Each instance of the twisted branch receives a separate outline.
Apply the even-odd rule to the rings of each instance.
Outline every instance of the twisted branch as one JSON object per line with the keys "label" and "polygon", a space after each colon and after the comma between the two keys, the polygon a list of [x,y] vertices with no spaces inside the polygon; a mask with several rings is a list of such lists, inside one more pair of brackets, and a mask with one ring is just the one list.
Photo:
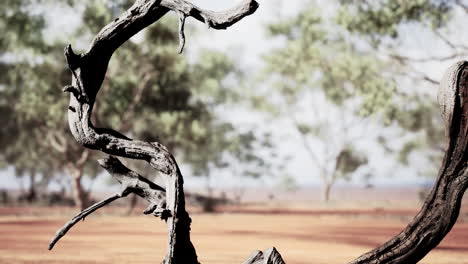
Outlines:
{"label": "twisted branch", "polygon": [[441,107],[442,116],[445,122],[446,132],[449,139],[449,144],[440,170],[438,179],[431,193],[426,200],[421,210],[402,232],[382,245],[351,262],[351,264],[376,263],[416,263],[440,243],[445,236],[450,232],[458,217],[463,196],[468,186],[468,68],[468,62],[458,62],[448,69],[440,85],[438,100]]}
{"label": "twisted branch", "polygon": [[69,68],[72,73],[72,84],[65,87],[62,91],[70,93],[70,100],[68,108],[68,117],[70,130],[78,143],[90,149],[100,150],[105,153],[126,158],[144,160],[159,172],[164,181],[165,188],[160,187],[125,167],[115,158],[111,157],[100,161],[101,165],[122,184],[122,192],[114,195],[86,209],[70,221],[59,231],[50,244],[50,250],[60,238],[81,219],[102,207],[117,199],[124,197],[129,193],[135,193],[149,201],[150,205],[145,213],[151,213],[167,221],[168,229],[168,247],[164,263],[198,263],[196,252],[190,240],[190,226],[191,220],[185,209],[185,201],[183,187],[183,178],[175,159],[165,146],[157,142],[146,142],[131,139],[112,129],[95,127],[91,121],[92,112],[97,94],[104,79],[109,61],[115,50],[131,37],[146,27],[155,22],[171,10],[176,12],[180,18],[179,34],[180,38],[179,51],[182,52],[185,42],[184,30],[185,18],[190,16],[216,29],[225,29],[251,14],[258,8],[258,3],[254,0],[244,0],[234,8],[221,12],[203,10],[192,4],[182,0],[136,0],[134,4],[123,14],[105,27],[96,35],[87,52],[77,55],[69,44],[65,49],[65,55]]}

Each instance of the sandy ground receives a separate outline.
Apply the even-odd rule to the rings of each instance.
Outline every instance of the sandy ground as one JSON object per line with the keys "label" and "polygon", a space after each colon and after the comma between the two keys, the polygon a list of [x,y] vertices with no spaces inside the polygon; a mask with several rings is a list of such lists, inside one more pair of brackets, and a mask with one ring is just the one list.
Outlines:
{"label": "sandy ground", "polygon": [[[383,212],[369,211],[367,217],[361,217],[364,212],[360,212],[359,216],[349,212],[335,212],[293,211],[285,212],[280,210],[265,212],[251,210],[243,213],[202,214],[198,213],[192,214],[192,240],[196,247],[200,262],[206,264],[241,263],[256,249],[263,249],[273,246],[277,247],[288,264],[313,263],[345,263],[388,239],[399,232],[406,224],[408,219],[404,217],[376,217]],[[58,228],[62,226],[73,213],[67,211],[49,217],[39,216],[22,216],[6,215],[0,216],[0,263],[160,263],[166,251],[166,225],[154,217],[138,215],[127,217],[105,214],[88,217],[85,222],[80,223],[61,240],[53,251],[47,251],[47,244]],[[420,263],[441,264],[468,263],[468,223],[460,222],[454,228],[447,238]]]}

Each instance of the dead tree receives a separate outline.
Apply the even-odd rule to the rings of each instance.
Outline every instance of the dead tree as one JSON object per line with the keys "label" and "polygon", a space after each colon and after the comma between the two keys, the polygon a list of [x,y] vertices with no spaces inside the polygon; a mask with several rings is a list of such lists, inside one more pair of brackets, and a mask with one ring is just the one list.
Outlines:
{"label": "dead tree", "polygon": [[[174,11],[179,18],[179,53],[183,50],[185,43],[184,26],[187,17],[192,17],[206,24],[209,28],[220,29],[225,29],[256,11],[258,4],[255,0],[243,0],[238,6],[223,12],[216,12],[204,10],[184,0],[137,0],[126,12],[102,29],[93,40],[88,51],[82,54],[75,54],[70,45],[65,48],[65,55],[69,68],[72,73],[72,84],[65,87],[62,91],[71,93],[68,109],[69,126],[74,137],[81,145],[90,149],[99,150],[112,156],[99,161],[100,165],[119,181],[122,187],[120,192],[82,211],[59,230],[49,245],[49,249],[53,248],[55,244],[73,225],[98,209],[118,199],[133,193],[147,200],[150,206],[143,213],[155,215],[166,221],[168,228],[168,248],[164,263],[176,263],[193,264],[198,263],[196,252],[190,240],[190,229],[191,219],[185,209],[185,203],[183,185],[183,178],[175,159],[165,146],[157,142],[146,142],[131,139],[112,129],[95,127],[91,121],[92,112],[96,97],[104,79],[110,59],[116,49],[138,32],[158,20],[169,12]],[[159,186],[126,167],[114,156],[143,160],[149,163],[163,178],[164,186]],[[261,254],[257,254],[253,257],[252,262],[262,259],[281,259],[274,249]]]}
{"label": "dead tree", "polygon": [[[165,146],[157,142],[146,142],[131,139],[112,129],[95,127],[91,122],[91,116],[96,97],[106,74],[108,64],[113,52],[136,33],[160,19],[170,11],[174,11],[179,17],[179,53],[183,50],[185,44],[184,25],[187,17],[192,17],[213,29],[225,29],[257,10],[259,4],[254,0],[243,0],[238,6],[223,12],[214,12],[201,9],[184,0],[138,0],[126,12],[102,29],[93,40],[88,51],[82,54],[75,54],[70,45],[65,48],[65,56],[72,75],[72,84],[67,86],[63,90],[70,93],[68,112],[69,126],[74,137],[82,146],[112,155],[99,161],[100,165],[108,171],[122,186],[121,191],[101,201],[82,211],[57,232],[49,246],[49,250],[78,222],[98,209],[133,192],[149,202],[149,207],[143,212],[159,217],[167,222],[168,230],[168,249],[163,263],[197,264],[198,260],[195,249],[190,239],[190,231],[191,219],[185,209],[185,200],[183,186],[183,178],[175,159]],[[419,214],[400,234],[385,244],[362,256],[351,263],[415,263],[421,259],[442,240],[455,223],[460,209],[461,200],[468,183],[467,167],[468,97],[468,63],[462,62],[450,68],[442,85],[440,100],[450,141],[437,183]],[[163,178],[164,186],[160,186],[126,167],[114,156],[147,161]],[[273,247],[263,252],[255,251],[243,264],[277,264],[284,263],[279,253]]]}

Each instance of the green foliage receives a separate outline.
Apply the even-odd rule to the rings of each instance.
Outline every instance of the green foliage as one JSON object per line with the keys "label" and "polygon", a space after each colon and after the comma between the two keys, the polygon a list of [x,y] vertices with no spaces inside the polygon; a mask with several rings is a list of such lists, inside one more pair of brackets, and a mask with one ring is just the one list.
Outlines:
{"label": "green foliage", "polygon": [[359,152],[358,150],[354,149],[352,145],[349,145],[344,147],[338,155],[336,161],[336,168],[335,173],[339,174],[340,178],[344,178],[349,179],[350,175],[354,172],[360,167],[368,163],[368,159],[364,154]]}
{"label": "green foliage", "polygon": [[[392,105],[392,98],[396,88],[394,80],[385,75],[383,71],[387,65],[370,50],[363,47],[362,43],[354,38],[340,25],[333,20],[326,19],[314,8],[310,8],[291,18],[268,26],[267,30],[271,37],[283,41],[284,45],[270,52],[265,58],[266,68],[261,77],[261,81],[268,84],[268,89],[262,94],[255,94],[251,97],[255,108],[269,113],[276,117],[280,115],[285,118],[292,120],[301,136],[300,140],[320,171],[323,183],[332,184],[338,179],[347,179],[359,168],[367,164],[367,157],[355,149],[356,142],[345,138],[351,138],[344,129],[341,135],[332,135],[332,128],[345,121],[331,116],[323,120],[313,116],[306,120],[296,113],[313,110],[315,104],[321,104],[316,96],[323,93],[327,105],[314,108],[318,112],[328,112],[327,107],[341,109],[342,116],[353,116],[358,123],[373,115],[386,112]],[[323,145],[330,144],[331,137],[343,138],[343,144],[338,144],[328,153],[317,153],[314,146],[309,142],[320,141]],[[332,148],[323,147],[325,152]]]}
{"label": "green foliage", "polygon": [[[344,1],[338,19],[339,23],[352,32],[357,33],[361,37],[365,37],[375,48],[375,52],[393,52],[393,46],[402,40],[399,33],[402,26],[428,29],[435,33],[433,38],[439,38],[438,31],[450,24],[455,7],[461,5],[460,1],[453,0],[443,1],[426,0],[408,1],[381,0],[377,1]],[[409,165],[409,155],[416,151],[425,152],[431,163],[438,164],[442,158],[444,132],[439,115],[438,107],[435,101],[410,91],[404,91],[385,112],[387,124],[397,124],[406,131],[417,133],[415,137],[405,143],[398,153],[398,160],[405,165]],[[408,67],[408,72],[415,71],[410,66],[414,62],[410,60],[403,60],[396,56],[390,58],[389,64],[401,70],[404,67]],[[419,86],[425,81],[412,78],[413,86]],[[430,175],[437,175],[434,171]]]}
{"label": "green foliage", "polygon": [[[392,120],[391,124],[396,124],[400,127],[409,132],[415,133],[415,136],[404,143],[403,147],[397,151],[397,158],[400,163],[407,166],[410,165],[409,160],[410,155],[415,152],[423,152],[433,166],[432,170],[427,169],[425,173],[433,177],[436,173],[436,169],[443,157],[444,130],[439,112],[439,107],[435,101],[428,101],[426,97],[411,96],[407,96],[400,101],[409,102],[402,105],[395,105],[390,111],[386,112],[387,120]],[[387,146],[389,142],[383,141],[382,143],[389,150],[394,151],[391,146]]]}
{"label": "green foliage", "polygon": [[361,101],[360,114],[367,116],[371,114],[384,109],[389,105],[390,99],[395,89],[394,81],[382,75],[381,71],[385,65],[371,53],[362,51],[337,25],[331,26],[324,22],[315,9],[310,9],[289,20],[268,26],[271,36],[285,38],[286,46],[276,50],[266,57],[267,67],[265,74],[266,78],[273,76],[279,76],[273,85],[282,95],[289,104],[294,104],[313,89],[320,90],[324,92],[328,99],[338,105],[343,105],[344,101],[357,96]]}
{"label": "green foliage", "polygon": [[[97,98],[94,121],[98,127],[111,127],[129,134],[138,139],[161,142],[180,155],[197,169],[206,169],[213,161],[219,167],[223,151],[235,151],[241,153],[242,143],[234,142],[242,136],[237,137],[231,124],[218,120],[213,111],[213,105],[236,99],[222,81],[229,73],[234,72],[234,65],[222,54],[204,51],[193,65],[185,57],[177,54],[177,21],[175,16],[168,16],[145,30],[140,40],[127,42],[116,51],[110,63],[105,81]],[[59,41],[50,44],[43,31],[48,27],[43,11],[33,11],[43,3],[57,4],[62,2],[55,0],[40,1],[24,0],[2,2],[0,21],[3,36],[0,42],[0,119],[2,123],[0,129],[0,163],[14,166],[19,174],[32,170],[43,175],[60,175],[66,168],[67,164],[73,164],[80,158],[83,148],[77,145],[69,133],[66,116],[68,100],[61,88],[70,82],[71,75],[66,67],[63,56],[63,48],[66,44]],[[71,35],[78,35],[87,42],[119,12],[133,1],[99,1],[81,3],[82,12],[77,9],[76,14],[82,15],[83,24]],[[85,170],[87,174],[96,175],[99,171],[94,162],[87,162]],[[52,139],[64,144],[65,153],[59,153]],[[63,39],[71,38],[63,35]]]}
{"label": "green foliage", "polygon": [[0,51],[1,53],[24,50],[33,47],[40,50],[44,48],[43,40],[40,34],[41,30],[43,30],[45,26],[45,21],[43,17],[32,13],[32,12],[25,7],[30,6],[37,1],[29,0],[5,0],[0,3],[0,30],[2,33],[2,38],[0,38]]}
{"label": "green foliage", "polygon": [[[57,115],[57,107],[60,103],[55,100],[58,96],[62,96],[60,89],[54,90],[55,86],[66,78],[64,66],[57,62],[57,58],[62,58],[61,51],[57,53],[50,52],[59,46],[47,44],[42,33],[46,26],[46,21],[40,14],[32,13],[32,5],[39,3],[35,1],[3,1],[0,13],[0,24],[3,34],[0,44],[0,103],[2,127],[0,129],[0,146],[2,150],[0,160],[5,164],[13,164],[18,175],[40,173],[46,178],[52,175],[57,166],[54,162],[54,156],[43,147],[45,135],[43,128],[54,127],[63,115]],[[50,102],[53,107],[49,109],[45,105]],[[48,52],[47,56],[40,56]],[[64,102],[61,107],[66,107]],[[36,118],[40,116],[45,119]]]}
{"label": "green foliage", "polygon": [[449,18],[451,10],[456,2],[455,0],[444,1],[424,0],[414,0],[410,1],[402,0],[385,0],[369,1],[347,0],[341,0],[343,5],[337,18],[338,22],[351,32],[358,32],[370,36],[375,43],[379,43],[384,35],[393,38],[399,38],[399,25],[409,23],[422,23],[426,24],[432,28],[438,28],[444,25]]}

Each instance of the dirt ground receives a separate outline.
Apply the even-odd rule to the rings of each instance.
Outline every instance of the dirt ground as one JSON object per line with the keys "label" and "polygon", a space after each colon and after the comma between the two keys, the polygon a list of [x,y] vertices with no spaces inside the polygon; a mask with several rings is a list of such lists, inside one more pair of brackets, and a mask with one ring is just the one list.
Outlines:
{"label": "dirt ground", "polygon": [[[399,232],[409,220],[404,217],[377,217],[375,211],[370,211],[367,217],[361,217],[365,212],[354,213],[346,212],[282,211],[258,212],[253,210],[242,213],[192,214],[192,240],[196,247],[200,262],[206,264],[242,263],[254,250],[276,246],[288,264],[298,264],[302,263],[321,264],[345,263],[376,246]],[[127,217],[105,214],[88,217],[85,222],[78,224],[58,243],[53,251],[47,251],[47,244],[53,235],[74,213],[67,211],[50,217],[38,216],[24,216],[6,215],[0,216],[0,263],[133,263],[160,263],[164,256],[166,248],[166,225],[158,219],[148,216],[138,215]],[[446,239],[421,262],[433,264],[468,263],[468,223],[459,222]]]}

